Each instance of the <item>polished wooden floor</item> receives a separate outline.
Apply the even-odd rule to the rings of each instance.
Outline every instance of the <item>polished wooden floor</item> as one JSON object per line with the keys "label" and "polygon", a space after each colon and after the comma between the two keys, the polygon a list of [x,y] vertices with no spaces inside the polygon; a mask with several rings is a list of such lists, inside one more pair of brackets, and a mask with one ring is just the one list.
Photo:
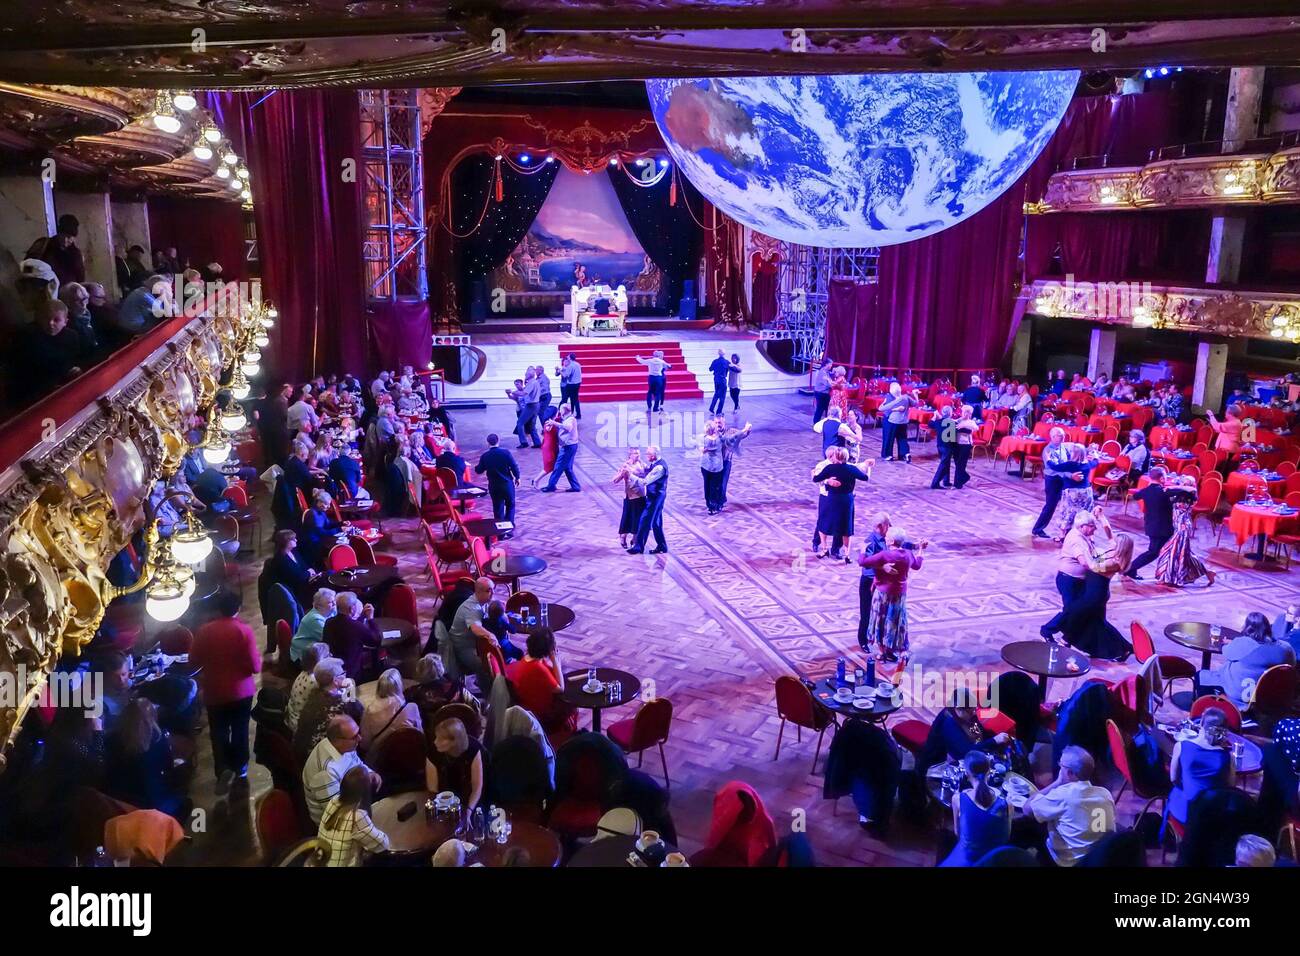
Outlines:
{"label": "polished wooden floor", "polygon": [[[737,423],[752,422],[755,430],[735,465],[726,512],[707,515],[698,463],[680,433],[696,434],[704,402],[670,402],[661,442],[672,471],[666,521],[669,556],[629,556],[620,549],[616,531],[623,489],[609,481],[629,444],[650,444],[642,405],[585,407],[577,466],[583,493],[543,495],[524,486],[511,551],[544,556],[550,568],[527,585],[542,596],[576,608],[578,622],[560,635],[565,668],[597,664],[617,666],[654,681],[658,695],[672,699],[676,714],[667,751],[674,817],[687,850],[696,848],[706,832],[714,791],[729,779],[747,780],[762,794],[780,829],[804,817],[820,863],[932,865],[934,836],[899,825],[884,843],[860,830],[848,799],[834,813],[811,769],[814,743],[806,731],[800,744],[788,727],[779,761],[772,760],[778,732],[772,681],[781,674],[826,675],[839,655],[856,652],[858,568],[814,559],[809,552],[816,497],[809,470],[819,458],[820,438],[810,430],[811,399],[794,395],[743,400]],[[876,510],[884,510],[914,538],[931,541],[924,567],[910,579],[913,665],[929,670],[1004,670],[998,650],[1012,640],[1037,639],[1037,628],[1060,604],[1053,585],[1055,545],[1028,534],[1042,501],[1042,484],[1005,474],[1003,463],[974,462],[972,483],[963,491],[928,489],[935,459],[933,445],[914,445],[913,463],[881,463],[856,500],[860,532]],[[1185,619],[1238,624],[1251,609],[1274,614],[1300,599],[1300,566],[1293,572],[1238,568],[1235,541],[1217,550],[1207,527],[1197,540],[1219,576],[1215,586],[1181,590],[1126,581],[1113,589],[1110,619],[1125,632],[1134,618],[1153,630],[1162,654],[1181,650],[1161,637],[1165,624]],[[212,800],[207,763],[195,799],[215,811],[214,839],[195,840],[194,862],[229,862],[255,859],[250,805]],[[425,631],[432,612],[415,523],[385,522],[407,578],[418,588]],[[457,414],[461,451],[474,461],[488,431],[499,431],[513,450],[512,415],[503,408]],[[526,477],[539,471],[540,451],[515,451]],[[1092,673],[1107,679],[1121,677],[1133,666],[1099,663]],[[1120,529],[1140,534],[1140,521],[1108,505]],[[243,578],[250,590],[263,554],[249,560]],[[1049,697],[1067,696],[1073,681],[1054,681]],[[254,796],[267,786],[263,770],[255,768]],[[645,768],[658,773],[658,755],[649,753]],[[875,457],[880,438],[868,432],[867,445]],[[912,708],[912,715],[928,717],[934,708]],[[1136,809],[1120,804],[1124,820]]]}

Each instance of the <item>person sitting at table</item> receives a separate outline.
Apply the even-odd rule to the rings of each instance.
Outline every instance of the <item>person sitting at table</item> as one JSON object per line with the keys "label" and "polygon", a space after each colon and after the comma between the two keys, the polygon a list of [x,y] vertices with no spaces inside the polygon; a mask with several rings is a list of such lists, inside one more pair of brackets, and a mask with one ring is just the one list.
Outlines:
{"label": "person sitting at table", "polygon": [[1296,661],[1295,650],[1288,644],[1274,640],[1269,619],[1261,612],[1251,612],[1247,616],[1240,635],[1227,643],[1222,650],[1223,665],[1217,669],[1200,671],[1196,680],[1198,694],[1219,690],[1240,709],[1246,706],[1260,677],[1270,668],[1281,664],[1294,665]]}
{"label": "person sitting at table", "polygon": [[464,485],[467,466],[466,458],[457,453],[455,443],[448,439],[437,439],[439,450],[434,461],[435,466],[440,469],[447,469],[453,472],[456,482],[455,487],[460,487]]}
{"label": "person sitting at table", "polygon": [[346,678],[341,661],[331,658],[326,658],[319,662],[313,672],[316,686],[311,689],[299,715],[293,742],[295,753],[304,760],[326,734],[328,725],[334,717],[345,713],[355,721],[360,719],[364,708],[356,701],[348,699],[345,693]]}
{"label": "person sitting at table", "polygon": [[521,660],[507,665],[506,675],[514,687],[519,704],[536,716],[549,736],[557,742],[577,731],[577,710],[559,696],[566,683],[553,632],[549,627],[538,627],[529,634],[526,641],[527,652]]}
{"label": "person sitting at table", "polygon": [[901,772],[901,757],[897,746],[887,732],[877,725],[866,721],[849,719],[833,736],[824,771],[823,798],[835,800],[844,795],[850,795],[859,816],[859,825],[874,836],[882,838],[886,835],[894,807]]}
{"label": "person sitting at table", "polygon": [[497,600],[493,600],[486,606],[483,626],[492,633],[508,663],[523,659],[524,651],[517,647],[512,641],[510,635],[516,632],[508,615],[504,604]]}
{"label": "person sitting at table", "polygon": [[1067,389],[1066,372],[1062,369],[1057,371],[1054,378],[1049,378],[1048,390],[1057,396],[1061,396]]}
{"label": "person sitting at table", "polygon": [[431,866],[437,868],[464,868],[468,866],[468,855],[465,842],[453,837],[443,842],[435,851],[430,862]]}
{"label": "person sitting at table", "polygon": [[363,766],[354,766],[345,773],[340,783],[337,795],[329,799],[321,815],[317,836],[321,844],[319,851],[321,861],[317,864],[329,867],[359,867],[366,856],[385,852],[391,847],[387,835],[376,826],[370,816],[371,781],[369,773]]}
{"label": "person sitting at table", "polygon": [[359,683],[365,683],[373,678],[377,669],[378,659],[377,653],[382,644],[382,638],[374,622],[375,610],[372,604],[364,604],[353,592],[340,592],[336,599],[336,613],[324,624],[321,637],[330,648],[331,655],[342,662],[345,673]]}
{"label": "person sitting at table", "polygon": [[435,631],[438,635],[437,650],[442,657],[447,671],[452,677],[463,678],[469,675],[477,676],[480,692],[485,693],[490,682],[485,662],[478,655],[477,642],[479,638],[491,639],[493,635],[483,625],[484,608],[491,598],[494,583],[488,578],[481,577],[475,580],[472,596],[464,600],[455,611],[450,627],[444,626],[441,614],[435,624]]}
{"label": "person sitting at table", "polygon": [[973,750],[988,752],[1004,747],[1012,741],[1007,733],[991,734],[978,719],[977,702],[974,692],[968,688],[958,687],[953,690],[948,706],[939,713],[931,724],[925,741],[915,757],[916,774],[923,780],[929,768],[935,764],[949,760],[962,760]]}
{"label": "person sitting at table", "polygon": [[339,794],[343,778],[354,768],[360,768],[367,773],[372,793],[382,787],[382,778],[365,764],[358,753],[360,733],[356,720],[346,714],[330,718],[323,737],[311,752],[304,764],[302,776],[305,803],[313,823],[319,824],[330,801]]}
{"label": "person sitting at table", "polygon": [[360,461],[339,448],[328,463],[327,473],[340,489],[345,490],[349,500],[369,500],[370,494],[362,485],[364,478]]}
{"label": "person sitting at table", "polygon": [[298,536],[292,529],[281,529],[273,534],[273,554],[264,564],[258,583],[260,603],[265,604],[266,592],[271,585],[278,584],[283,585],[301,605],[309,603],[313,595],[312,582],[318,573],[296,554]]}
{"label": "person sitting at table", "polygon": [[484,765],[481,742],[469,736],[463,721],[452,718],[444,720],[435,728],[431,747],[428,752],[425,766],[427,790],[431,793],[450,791],[460,798],[462,810],[468,812],[476,808],[482,796],[484,779]]}
{"label": "person sitting at table", "polygon": [[1211,410],[1207,410],[1207,416],[1211,427],[1217,434],[1215,449],[1233,455],[1239,452],[1242,439],[1243,424],[1242,419],[1242,409],[1240,405],[1232,404],[1227,407],[1225,421],[1219,421]]}
{"label": "person sitting at table", "polygon": [[1116,828],[1114,801],[1109,791],[1091,783],[1096,768],[1093,758],[1082,746],[1065,747],[1061,755],[1058,775],[1052,783],[1030,797],[1023,808],[1024,812],[1046,826],[1047,832],[1044,847],[1047,861],[1063,867],[1075,866],[1093,845]]}
{"label": "person sitting at table", "polygon": [[287,728],[291,733],[295,731],[304,706],[316,684],[314,672],[317,665],[330,656],[329,646],[323,642],[311,644],[304,650],[300,663],[302,668],[295,676],[290,688],[286,705],[284,721]]}
{"label": "person sitting at table", "polygon": [[416,662],[414,673],[415,684],[406,691],[405,695],[407,700],[415,703],[420,711],[422,723],[427,727],[433,716],[447,703],[463,703],[479,710],[478,700],[467,690],[461,681],[446,674],[443,659],[437,654],[426,654]]}
{"label": "person sitting at table", "polygon": [[1014,400],[1010,408],[1013,428],[1028,430],[1033,409],[1034,399],[1026,385],[1020,384],[1016,389]]}
{"label": "person sitting at table", "polygon": [[1268,840],[1255,834],[1243,834],[1237,841],[1234,852],[1234,865],[1239,868],[1244,867],[1273,868],[1277,865],[1276,851]]}
{"label": "person sitting at table", "polygon": [[277,480],[273,498],[272,511],[278,528],[297,528],[302,520],[297,496],[299,491],[308,501],[314,487],[326,477],[325,473],[310,466],[308,462],[312,452],[312,445],[308,442],[299,440],[292,443],[289,457],[282,463],[282,473]]}
{"label": "person sitting at table", "polygon": [[312,608],[303,617],[290,643],[290,659],[301,665],[304,653],[310,645],[323,641],[324,624],[336,613],[337,592],[328,588],[321,588],[316,591],[312,600]]}
{"label": "person sitting at table", "polygon": [[1129,480],[1135,483],[1142,474],[1146,472],[1149,465],[1149,450],[1146,443],[1146,437],[1143,431],[1135,428],[1130,431],[1127,443],[1122,450],[1122,454],[1127,455],[1130,459]]}
{"label": "person sitting at table", "polygon": [[134,698],[127,705],[113,731],[105,740],[105,771],[103,789],[105,793],[138,809],[154,809],[180,819],[188,802],[176,779],[170,736],[158,726],[156,706],[145,698]]}
{"label": "person sitting at table", "polygon": [[972,750],[963,757],[964,772],[972,787],[968,790],[960,790],[952,797],[953,831],[957,839],[957,844],[948,856],[939,864],[943,867],[969,867],[995,849],[1008,843],[1011,832],[1011,812],[1006,800],[991,789],[986,779],[991,766],[988,754]]}
{"label": "person sitting at table", "polygon": [[1273,730],[1272,740],[1262,747],[1262,775],[1259,797],[1259,808],[1265,832],[1276,833],[1287,820],[1300,817],[1300,718],[1291,717],[1278,720]]}
{"label": "person sitting at table", "polygon": [[1176,742],[1170,758],[1170,778],[1173,784],[1167,803],[1166,816],[1186,826],[1190,805],[1200,793],[1210,789],[1235,786],[1235,771],[1230,750],[1225,714],[1220,708],[1210,708],[1202,714],[1197,736]]}
{"label": "person sitting at table", "polygon": [[369,751],[376,747],[383,739],[396,730],[410,728],[423,731],[422,717],[417,703],[406,700],[400,672],[395,668],[387,668],[376,681],[376,696],[366,705],[360,725],[362,751]]}
{"label": "person sitting at table", "polygon": [[312,490],[311,506],[303,517],[299,538],[304,559],[315,567],[324,567],[330,549],[338,543],[337,539],[342,530],[342,524],[334,518],[331,508],[333,501],[332,496],[322,488]]}

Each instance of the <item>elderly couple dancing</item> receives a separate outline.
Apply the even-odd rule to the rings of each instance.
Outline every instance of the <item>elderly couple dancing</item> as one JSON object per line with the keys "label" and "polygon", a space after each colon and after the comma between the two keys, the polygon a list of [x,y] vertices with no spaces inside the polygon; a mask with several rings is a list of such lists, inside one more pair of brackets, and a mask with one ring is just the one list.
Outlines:
{"label": "elderly couple dancing", "polygon": [[1115,534],[1101,508],[1097,506],[1091,510],[1080,511],[1074,516],[1073,526],[1065,536],[1058,558],[1056,584],[1062,599],[1063,609],[1039,629],[1044,639],[1055,643],[1060,632],[1069,644],[1095,658],[1122,661],[1132,654],[1132,646],[1106,618],[1111,579],[1127,570],[1133,559],[1133,539],[1125,534]]}

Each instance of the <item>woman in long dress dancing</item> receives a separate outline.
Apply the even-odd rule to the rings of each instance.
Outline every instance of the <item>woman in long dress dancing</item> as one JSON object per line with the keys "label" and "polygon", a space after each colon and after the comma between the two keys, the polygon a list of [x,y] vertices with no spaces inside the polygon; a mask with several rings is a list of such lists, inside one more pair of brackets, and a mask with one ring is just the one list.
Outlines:
{"label": "woman in long dress dancing", "polygon": [[915,550],[905,550],[906,535],[903,529],[892,526],[886,536],[886,548],[878,553],[860,558],[858,563],[864,568],[874,569],[875,583],[866,634],[867,645],[877,644],[882,659],[887,661],[906,660],[910,646],[910,632],[906,602],[908,573],[921,567],[928,541],[921,541]]}
{"label": "woman in long dress dancing", "polygon": [[1055,466],[1057,471],[1081,475],[1081,479],[1067,481],[1060,500],[1060,507],[1056,514],[1057,532],[1052,539],[1058,542],[1063,541],[1074,525],[1075,516],[1079,513],[1092,511],[1095,499],[1092,487],[1092,474],[1098,462],[1090,459],[1084,445],[1077,443],[1069,443],[1065,446],[1066,460]]}
{"label": "woman in long dress dancing", "polygon": [[1064,640],[1093,658],[1122,661],[1132,654],[1132,646],[1107,619],[1107,611],[1111,579],[1127,570],[1133,559],[1133,539],[1128,535],[1114,533],[1101,507],[1097,506],[1092,511],[1098,529],[1092,540],[1094,553],[1084,578],[1081,595],[1069,607],[1061,623]]}
{"label": "woman in long dress dancing", "polygon": [[1192,489],[1169,490],[1173,502],[1175,529],[1174,535],[1161,550],[1156,560],[1155,581],[1175,587],[1184,587],[1206,576],[1208,587],[1215,582],[1216,573],[1208,569],[1193,551],[1193,540],[1194,534],[1191,511],[1195,495]]}

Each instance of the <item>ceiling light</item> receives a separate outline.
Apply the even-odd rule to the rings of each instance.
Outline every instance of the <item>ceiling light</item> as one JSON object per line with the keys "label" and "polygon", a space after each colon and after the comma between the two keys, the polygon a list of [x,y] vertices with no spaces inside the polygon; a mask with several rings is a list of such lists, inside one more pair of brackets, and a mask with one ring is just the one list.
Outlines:
{"label": "ceiling light", "polygon": [[160,97],[153,115],[153,123],[160,130],[166,133],[173,134],[181,129],[181,121],[176,115],[170,101]]}
{"label": "ceiling light", "polygon": [[216,170],[216,175],[222,179],[226,179],[231,176],[229,168],[223,165],[218,167]]}
{"label": "ceiling light", "polygon": [[205,140],[214,145],[220,142],[222,138],[221,130],[213,124],[207,122],[202,129],[202,135]]}
{"label": "ceiling light", "polygon": [[184,112],[188,112],[196,108],[197,101],[193,94],[187,91],[182,90],[175,92],[172,96],[171,100],[175,108]]}

